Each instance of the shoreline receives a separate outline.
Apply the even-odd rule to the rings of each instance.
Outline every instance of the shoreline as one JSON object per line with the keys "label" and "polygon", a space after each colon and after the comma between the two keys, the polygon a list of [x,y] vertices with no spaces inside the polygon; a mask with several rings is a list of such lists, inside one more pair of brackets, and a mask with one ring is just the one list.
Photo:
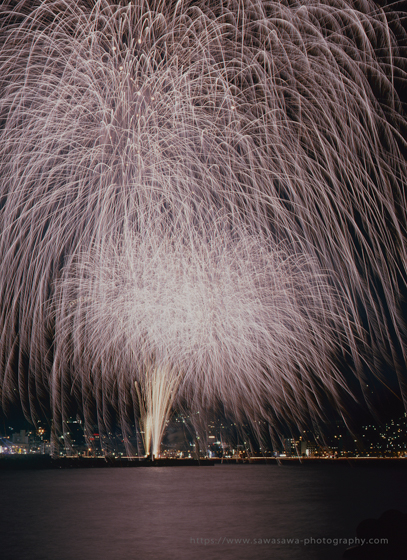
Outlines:
{"label": "shoreline", "polygon": [[225,459],[217,458],[188,459],[162,458],[151,460],[138,457],[126,457],[120,458],[106,457],[67,457],[53,458],[47,455],[17,455],[0,456],[0,470],[22,470],[108,468],[163,467],[232,465],[260,465],[295,466],[334,465],[356,467],[390,467],[407,468],[407,457],[399,458],[355,457],[326,458],[270,457],[256,457],[241,459],[229,458]]}

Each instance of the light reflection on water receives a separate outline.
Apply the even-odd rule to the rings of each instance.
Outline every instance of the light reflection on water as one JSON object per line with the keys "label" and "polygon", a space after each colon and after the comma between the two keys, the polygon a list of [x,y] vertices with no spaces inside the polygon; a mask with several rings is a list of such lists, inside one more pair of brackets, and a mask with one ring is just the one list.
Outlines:
{"label": "light reflection on water", "polygon": [[280,467],[273,465],[219,465],[214,467],[198,467],[107,469],[0,472],[0,559],[5,560],[212,560],[223,559],[340,560],[346,546],[335,545],[212,544],[204,540],[243,539],[282,539],[353,538],[358,523],[365,518],[377,517],[388,508],[407,510],[407,478],[404,470],[326,465]]}

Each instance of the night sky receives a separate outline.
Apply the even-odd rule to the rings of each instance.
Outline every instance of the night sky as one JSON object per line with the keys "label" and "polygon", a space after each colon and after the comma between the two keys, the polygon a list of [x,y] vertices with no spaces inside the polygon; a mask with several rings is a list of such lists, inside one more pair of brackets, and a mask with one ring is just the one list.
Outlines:
{"label": "night sky", "polygon": [[[355,430],[372,418],[379,422],[403,415],[406,392],[406,222],[405,195],[407,164],[406,62],[407,34],[397,15],[398,2],[385,10],[397,53],[390,68],[382,16],[362,15],[375,23],[368,50],[360,31],[334,28],[338,20],[315,10],[316,25],[309,31],[312,3],[285,2],[281,14],[275,2],[258,2],[260,17],[246,1],[247,23],[238,18],[235,3],[186,2],[181,7],[192,23],[189,31],[178,18],[174,2],[150,2],[157,12],[163,9],[165,24],[144,15],[141,8],[113,2],[98,17],[90,12],[94,2],[83,0],[76,8],[41,8],[33,1],[3,3],[0,12],[0,427],[25,428],[27,420],[58,423],[76,414],[91,425],[117,426],[150,425],[152,442],[173,411],[219,411],[241,423],[266,419],[279,433],[316,420],[319,425],[344,417]],[[304,44],[272,18],[277,14],[293,24]],[[338,32],[339,55],[334,47],[333,31]],[[319,42],[333,50],[326,59]],[[317,75],[328,70],[332,55],[332,76]]]}

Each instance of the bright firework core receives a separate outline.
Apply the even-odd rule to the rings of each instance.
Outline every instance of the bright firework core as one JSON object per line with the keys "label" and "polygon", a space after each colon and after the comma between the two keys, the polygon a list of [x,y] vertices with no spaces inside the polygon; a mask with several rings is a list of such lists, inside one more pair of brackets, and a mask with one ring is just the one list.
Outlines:
{"label": "bright firework core", "polygon": [[2,3],[0,57],[1,264],[0,387],[4,407],[17,390],[26,416],[35,419],[48,407],[61,427],[73,400],[89,424],[91,402],[100,424],[107,423],[106,406],[114,407],[125,429],[135,416],[144,434],[144,451],[158,455],[167,420],[173,410],[209,411],[221,403],[225,413],[239,422],[266,420],[271,426],[282,418],[294,424],[323,415],[324,394],[340,411],[347,385],[341,372],[341,355],[363,382],[361,364],[375,354],[394,358],[395,345],[404,356],[403,325],[399,308],[399,286],[406,273],[404,184],[407,168],[399,148],[405,144],[399,131],[407,124],[394,85],[406,65],[393,33],[405,34],[394,13],[386,13],[371,2],[285,2],[246,0],[223,2],[121,2],[77,1]]}

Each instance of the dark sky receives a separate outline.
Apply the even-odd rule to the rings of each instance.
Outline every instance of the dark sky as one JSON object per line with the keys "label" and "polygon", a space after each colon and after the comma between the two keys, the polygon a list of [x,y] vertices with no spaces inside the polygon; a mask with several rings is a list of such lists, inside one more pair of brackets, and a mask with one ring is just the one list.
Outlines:
{"label": "dark sky", "polygon": [[[342,366],[344,374],[357,400],[348,399],[346,405],[348,413],[354,420],[355,424],[362,424],[372,417],[370,410],[374,411],[374,416],[379,420],[386,420],[392,417],[399,417],[404,410],[403,404],[400,398],[399,381],[395,366],[379,355],[374,357],[377,365],[377,371],[383,379],[384,383],[374,377],[367,368],[365,369],[366,379],[363,383],[364,391],[361,390],[360,385],[344,361]],[[9,405],[7,411],[0,409],[0,432],[4,431],[4,426],[12,426],[17,428],[26,427],[26,421],[23,417],[18,402]],[[389,347],[393,346],[396,364],[399,369],[399,375],[406,377],[405,364],[400,347],[394,338],[389,340]],[[402,295],[401,308],[401,313],[405,318],[407,315],[407,289],[403,285],[404,279],[400,277],[399,282]],[[405,81],[397,79],[395,85],[402,101],[407,103],[407,85]],[[327,416],[333,418],[337,415],[336,409],[329,410],[329,404],[327,404]],[[393,10],[397,7],[403,8],[403,2],[391,3]],[[381,285],[376,285],[377,292],[380,297]],[[381,1],[378,5],[387,6],[389,2]],[[384,313],[389,318],[388,310],[384,309]],[[406,130],[400,130],[401,134],[406,135]],[[72,407],[72,413],[77,412]],[[407,45],[401,44],[402,49]],[[44,417],[49,412],[45,411]],[[368,404],[364,401],[368,399]],[[407,134],[404,139],[407,140]]]}

